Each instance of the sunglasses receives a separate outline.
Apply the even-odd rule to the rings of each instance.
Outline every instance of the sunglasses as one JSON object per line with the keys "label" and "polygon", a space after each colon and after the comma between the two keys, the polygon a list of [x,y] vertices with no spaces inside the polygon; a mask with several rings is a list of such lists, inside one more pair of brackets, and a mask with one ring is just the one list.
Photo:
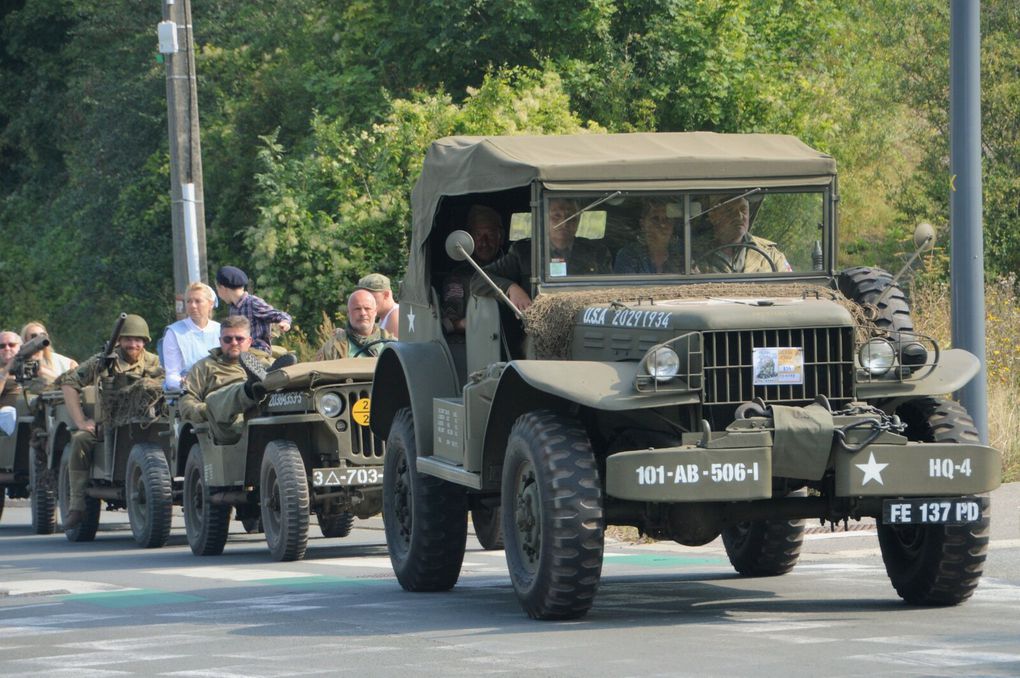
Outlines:
{"label": "sunglasses", "polygon": [[0,343],[0,348],[12,348],[20,346],[20,343],[16,343],[12,342],[13,343]]}
{"label": "sunglasses", "polygon": [[250,337],[237,336],[235,335],[227,335],[219,337],[222,343],[242,343]]}

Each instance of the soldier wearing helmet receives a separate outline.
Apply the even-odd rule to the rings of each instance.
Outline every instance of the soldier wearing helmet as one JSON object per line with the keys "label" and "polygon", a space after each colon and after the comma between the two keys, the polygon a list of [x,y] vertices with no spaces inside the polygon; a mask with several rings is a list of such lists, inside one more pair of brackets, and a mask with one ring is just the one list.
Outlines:
{"label": "soldier wearing helmet", "polygon": [[[72,435],[70,444],[69,475],[70,486],[69,501],[69,512],[63,529],[70,530],[77,526],[81,521],[85,507],[85,495],[95,446],[97,442],[95,421],[85,416],[81,403],[81,395],[84,387],[98,382],[106,356],[100,353],[93,356],[74,369],[67,371],[57,379],[56,384],[60,386],[64,396],[67,410],[77,430]],[[142,378],[163,379],[164,371],[160,365],[158,356],[145,350],[145,346],[151,339],[146,321],[138,315],[128,314],[125,319],[115,348],[110,375],[112,379],[111,392],[115,392]]]}

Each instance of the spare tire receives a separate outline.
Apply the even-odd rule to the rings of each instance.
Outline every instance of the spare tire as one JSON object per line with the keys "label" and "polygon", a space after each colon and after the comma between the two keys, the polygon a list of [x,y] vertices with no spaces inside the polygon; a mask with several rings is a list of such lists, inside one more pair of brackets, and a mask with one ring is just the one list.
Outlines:
{"label": "spare tire", "polygon": [[[895,332],[913,332],[914,328],[910,313],[910,307],[906,295],[890,274],[883,269],[867,267],[853,267],[839,273],[837,279],[838,288],[841,293],[864,308],[869,317],[879,329]],[[888,287],[893,287],[880,302],[877,301]]]}

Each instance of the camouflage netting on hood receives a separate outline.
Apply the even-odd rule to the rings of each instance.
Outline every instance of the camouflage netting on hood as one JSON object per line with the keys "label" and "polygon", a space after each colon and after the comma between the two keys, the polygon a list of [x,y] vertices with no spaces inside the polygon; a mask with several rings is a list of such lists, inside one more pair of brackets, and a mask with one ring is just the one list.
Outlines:
{"label": "camouflage netting on hood", "polygon": [[131,423],[150,423],[167,414],[161,379],[143,378],[132,382],[126,387],[113,390],[104,390],[102,394],[102,424],[107,427],[117,427]]}
{"label": "camouflage netting on hood", "polygon": [[622,287],[540,295],[524,313],[526,331],[537,356],[542,359],[569,359],[575,318],[578,312],[588,306],[616,301],[627,304],[647,303],[651,300],[659,301],[696,298],[773,298],[780,297],[829,299],[847,309],[854,321],[860,338],[872,329],[872,323],[868,320],[863,308],[834,289],[820,285],[800,283],[771,284],[757,283],[707,283],[684,285],[644,287]]}

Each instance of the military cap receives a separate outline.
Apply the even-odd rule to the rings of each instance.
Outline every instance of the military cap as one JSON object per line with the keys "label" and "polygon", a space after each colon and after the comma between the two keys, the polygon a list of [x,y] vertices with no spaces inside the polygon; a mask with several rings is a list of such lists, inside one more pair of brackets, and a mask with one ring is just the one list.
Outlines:
{"label": "military cap", "polygon": [[120,336],[127,337],[135,337],[144,338],[147,343],[151,341],[148,325],[144,318],[138,315],[132,314],[128,314],[125,319],[122,327]]}
{"label": "military cap", "polygon": [[372,273],[361,278],[358,282],[356,289],[361,289],[373,292],[391,291],[391,283],[388,277],[379,273]]}
{"label": "military cap", "polygon": [[217,271],[216,278],[216,282],[224,287],[235,288],[245,287],[248,282],[248,278],[244,271],[234,266],[223,266]]}

